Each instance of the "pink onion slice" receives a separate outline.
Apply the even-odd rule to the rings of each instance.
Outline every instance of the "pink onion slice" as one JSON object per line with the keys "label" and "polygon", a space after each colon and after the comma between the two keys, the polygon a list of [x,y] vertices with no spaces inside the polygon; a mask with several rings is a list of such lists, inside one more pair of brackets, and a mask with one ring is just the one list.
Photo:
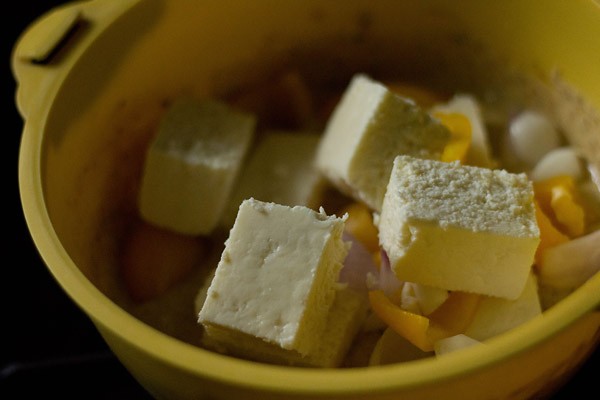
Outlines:
{"label": "pink onion slice", "polygon": [[343,240],[351,242],[351,246],[340,273],[339,281],[346,284],[351,288],[358,291],[366,293],[368,289],[367,282],[369,275],[377,275],[377,267],[370,252],[366,249],[364,245],[348,232],[344,232],[343,236]]}

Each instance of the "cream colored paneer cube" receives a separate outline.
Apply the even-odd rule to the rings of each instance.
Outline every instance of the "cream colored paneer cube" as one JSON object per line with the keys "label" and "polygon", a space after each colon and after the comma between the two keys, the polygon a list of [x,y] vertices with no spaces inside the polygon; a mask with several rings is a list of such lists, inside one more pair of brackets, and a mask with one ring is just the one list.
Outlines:
{"label": "cream colored paneer cube", "polygon": [[380,211],[394,158],[398,155],[405,154],[423,158],[439,159],[450,137],[450,132],[440,123],[410,100],[394,94],[383,85],[362,74],[354,76],[329,120],[317,153],[317,168],[341,191],[363,202],[375,211]]}
{"label": "cream colored paneer cube", "polygon": [[208,342],[214,344],[221,343],[226,350],[234,350],[238,356],[244,349],[250,358],[255,354],[255,346],[272,355],[282,351],[292,351],[305,358],[315,357],[326,330],[328,316],[339,288],[338,277],[349,246],[342,238],[344,219],[300,206],[292,207],[248,199],[242,202],[236,219],[199,315],[198,321],[205,327]]}
{"label": "cream colored paneer cube", "polygon": [[369,308],[368,299],[364,294],[351,288],[346,287],[337,290],[335,300],[326,319],[327,319],[326,328],[317,345],[317,350],[313,352],[307,357],[301,357],[301,361],[307,358],[308,362],[300,361],[304,364],[321,367],[337,367],[341,366],[351,347],[355,338],[362,327],[367,317]]}
{"label": "cream colored paneer cube", "polygon": [[527,280],[539,240],[539,231],[534,210],[532,184],[524,174],[514,174],[501,170],[495,170],[405,156],[398,156],[395,160],[379,220],[379,234],[380,244],[389,257],[392,268],[398,279],[445,289],[476,293],[510,299],[516,299],[520,296]]}
{"label": "cream colored paneer cube", "polygon": [[487,129],[484,122],[482,112],[479,103],[475,97],[469,94],[456,94],[447,102],[442,104],[438,104],[432,107],[432,112],[455,113],[461,114],[468,118],[471,126],[471,143],[468,150],[466,158],[466,164],[471,165],[490,168],[495,165],[492,155],[491,147],[489,141]]}
{"label": "cream colored paneer cube", "polygon": [[342,288],[336,292],[336,298],[329,311],[325,329],[315,346],[315,350],[303,355],[294,350],[288,350],[276,345],[225,327],[213,325],[206,325],[202,344],[208,348],[224,353],[239,357],[268,363],[293,366],[330,368],[339,367],[343,364],[352,344],[366,317],[368,310],[368,302],[363,294],[349,288]]}
{"label": "cream colored paneer cube", "polygon": [[256,119],[253,115],[235,110],[223,103],[210,100],[184,99],[175,100],[161,121],[158,131],[147,152],[143,173],[139,197],[139,210],[142,218],[155,225],[181,233],[193,235],[203,235],[210,234],[218,224],[222,213],[253,137],[256,123]]}
{"label": "cream colored paneer cube", "polygon": [[478,341],[483,341],[510,330],[534,318],[542,313],[542,309],[538,291],[537,277],[531,272],[528,279],[522,294],[515,300],[510,300],[492,297],[483,297],[480,302],[472,321],[466,329],[464,334]]}
{"label": "cream colored paneer cube", "polygon": [[263,201],[292,206],[299,205],[317,209],[320,205],[320,200],[324,186],[324,180],[314,165],[315,154],[320,138],[319,134],[307,132],[268,131],[250,155],[248,161],[242,170],[223,215],[222,225],[229,230],[234,222],[240,205],[242,201],[251,197]]}

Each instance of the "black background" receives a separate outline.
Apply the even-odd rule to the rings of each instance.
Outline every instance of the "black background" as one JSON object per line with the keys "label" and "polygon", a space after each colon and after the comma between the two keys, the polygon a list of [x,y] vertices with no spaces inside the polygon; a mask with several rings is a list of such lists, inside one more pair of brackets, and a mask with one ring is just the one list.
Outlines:
{"label": "black background", "polygon": [[[9,250],[9,256],[3,259],[1,298],[2,306],[0,344],[0,399],[17,399],[32,398],[41,394],[45,397],[99,399],[145,399],[150,397],[134,380],[109,350],[91,322],[62,291],[44,266],[31,240],[23,217],[18,191],[17,165],[22,125],[22,120],[15,107],[15,84],[10,67],[10,53],[18,36],[30,22],[52,7],[65,2],[45,0],[30,0],[11,3],[4,13],[5,29],[2,52],[2,67],[4,104],[8,107],[8,125],[3,135],[9,145],[4,150],[4,165],[8,165],[8,175],[5,179],[8,185],[8,208],[4,209],[4,221],[8,220],[10,224],[5,230],[4,237],[10,237],[9,244],[2,247]],[[589,396],[597,398],[598,388],[597,378],[600,365],[600,350],[594,354],[566,386],[555,395],[552,399],[567,399],[582,398],[582,393],[597,393]]]}

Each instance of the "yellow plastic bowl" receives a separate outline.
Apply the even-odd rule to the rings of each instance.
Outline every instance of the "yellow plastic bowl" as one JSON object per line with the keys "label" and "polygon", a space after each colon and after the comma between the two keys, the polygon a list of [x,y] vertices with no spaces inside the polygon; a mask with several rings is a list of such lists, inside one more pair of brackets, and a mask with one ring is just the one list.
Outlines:
{"label": "yellow plastic bowl", "polygon": [[[184,343],[145,324],[118,305],[118,285],[115,281],[115,239],[110,235],[119,212],[132,206],[131,182],[138,172],[139,150],[156,118],[162,100],[184,93],[215,95],[308,59],[303,67],[317,80],[322,75],[346,80],[353,71],[372,71],[415,79],[426,78],[452,88],[480,88],[493,84],[497,71],[518,71],[536,79],[551,95],[547,106],[563,121],[570,138],[597,167],[600,163],[600,133],[596,110],[600,110],[600,10],[597,1],[528,0],[516,2],[355,0],[286,2],[277,0],[237,1],[96,0],[65,5],[43,16],[26,30],[16,45],[11,63],[18,83],[17,103],[25,121],[20,157],[19,176],[23,207],[30,232],[47,266],[64,290],[93,321],[118,358],[150,393],[161,399],[217,398],[270,399],[336,398],[341,399],[520,399],[552,393],[596,347],[600,337],[600,275],[593,277],[572,295],[540,317],[490,341],[487,346],[479,346],[442,357],[389,366],[340,370],[314,370],[264,365],[218,355]],[[518,89],[521,80],[511,80]]]}

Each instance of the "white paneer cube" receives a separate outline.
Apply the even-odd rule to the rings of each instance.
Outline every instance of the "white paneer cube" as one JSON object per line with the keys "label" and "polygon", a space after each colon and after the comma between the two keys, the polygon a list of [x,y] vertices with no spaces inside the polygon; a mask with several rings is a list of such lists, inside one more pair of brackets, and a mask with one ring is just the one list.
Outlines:
{"label": "white paneer cube", "polygon": [[229,230],[233,224],[242,201],[251,197],[262,201],[291,206],[299,205],[317,209],[324,185],[323,179],[314,165],[316,151],[321,135],[306,132],[268,131],[250,155],[247,163],[242,170],[223,215],[223,225]]}
{"label": "white paneer cube", "polygon": [[329,368],[340,367],[345,360],[353,342],[364,322],[368,312],[368,302],[363,294],[349,288],[337,290],[335,300],[328,314],[326,327],[314,349],[307,354],[303,355],[294,350],[286,350],[275,344],[251,337],[240,332],[216,325],[206,325],[202,343],[208,348],[228,354],[244,358],[268,363],[295,366]]}
{"label": "white paneer cube", "polygon": [[389,257],[392,268],[398,279],[445,289],[476,293],[510,299],[517,299],[522,292],[532,265],[540,234],[534,210],[532,185],[525,174],[514,174],[503,171],[423,159],[407,156],[398,156],[395,160],[379,220],[379,234],[380,244]]}
{"label": "white paneer cube", "polygon": [[360,73],[353,78],[328,122],[324,135],[318,150],[316,162],[319,170],[343,192],[363,202],[376,211],[380,210],[394,159],[397,155],[406,154],[423,158],[439,159],[450,137],[448,129],[409,99],[394,94],[383,85]]}
{"label": "white paneer cube", "polygon": [[204,325],[212,343],[221,343],[227,348],[233,347],[237,353],[253,354],[253,348],[261,343],[271,344],[275,349],[292,351],[298,355],[306,357],[314,357],[326,329],[328,317],[338,289],[338,279],[342,264],[348,252],[348,244],[342,240],[345,219],[326,215],[301,206],[292,207],[250,199],[243,201],[209,289],[206,300],[199,314],[199,322]]}
{"label": "white paneer cube", "polygon": [[141,216],[152,224],[184,234],[197,235],[210,234],[217,225],[231,192],[232,186],[237,176],[253,137],[256,121],[253,115],[233,110],[225,104],[210,100],[181,99],[173,103],[162,120],[157,133],[147,152],[139,197],[139,208]]}

